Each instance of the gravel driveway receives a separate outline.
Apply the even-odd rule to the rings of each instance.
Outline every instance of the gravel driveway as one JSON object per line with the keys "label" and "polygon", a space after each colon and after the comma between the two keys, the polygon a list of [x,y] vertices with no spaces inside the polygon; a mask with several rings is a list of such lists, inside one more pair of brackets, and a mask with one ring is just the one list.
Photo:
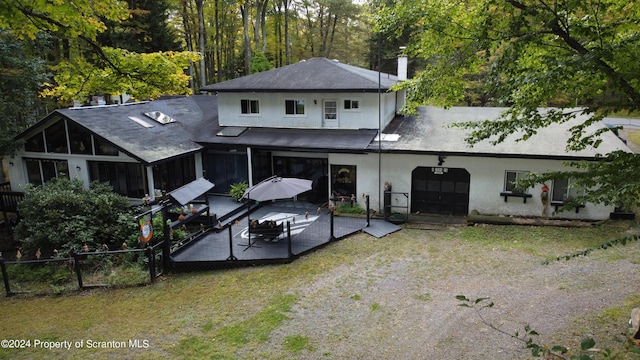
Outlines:
{"label": "gravel driveway", "polygon": [[[299,289],[288,289],[299,295],[299,299],[288,320],[273,333],[270,342],[249,352],[269,355],[273,348],[279,347],[287,336],[297,335],[310,339],[310,347],[295,356],[299,359],[514,359],[532,358],[524,343],[483,325],[475,310],[458,306],[461,302],[454,297],[461,294],[471,299],[489,297],[495,306],[481,311],[481,315],[491,324],[510,334],[523,333],[527,324],[541,334],[533,339],[537,344],[562,345],[578,349],[581,338],[593,335],[598,347],[621,346],[616,341],[623,341],[627,326],[626,320],[608,318],[607,314],[615,310],[628,315],[631,307],[640,305],[638,287],[640,246],[637,242],[604,250],[595,251],[588,256],[542,264],[543,259],[519,248],[506,245],[489,247],[439,236],[439,232],[445,228],[430,227],[426,230],[403,230],[415,239],[411,247],[390,245],[387,252],[373,254],[357,253],[358,261],[335,268],[323,276]],[[384,239],[368,241],[388,241]]]}

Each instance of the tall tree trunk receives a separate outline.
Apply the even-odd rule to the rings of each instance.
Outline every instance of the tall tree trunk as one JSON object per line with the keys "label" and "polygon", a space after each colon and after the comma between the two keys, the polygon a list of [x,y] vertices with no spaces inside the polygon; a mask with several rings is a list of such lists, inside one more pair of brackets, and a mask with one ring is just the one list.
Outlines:
{"label": "tall tree trunk", "polygon": [[266,19],[266,18],[268,7],[268,0],[265,0],[263,8],[261,14],[261,21],[262,43],[262,54],[266,53],[267,43]]}
{"label": "tall tree trunk", "polygon": [[328,57],[331,55],[331,51],[334,38],[335,34],[336,27],[338,19],[338,15],[334,13],[333,17],[333,21],[331,27],[331,32],[329,38],[329,39],[326,50],[326,55],[324,55]]}
{"label": "tall tree trunk", "polygon": [[260,31],[262,28],[261,24],[262,20],[261,16],[263,7],[265,6],[265,2],[261,0],[255,0],[256,7],[255,22],[253,27],[254,33],[254,39],[255,49],[258,50],[261,48],[261,40]]}
{"label": "tall tree trunk", "polygon": [[214,5],[214,9],[215,23],[214,27],[215,31],[215,43],[214,47],[216,54],[216,63],[217,81],[221,82],[223,78],[222,75],[222,49],[220,24],[221,23],[220,14],[220,0],[215,0]]}
{"label": "tall tree trunk", "polygon": [[284,6],[284,30],[285,52],[285,64],[288,64],[287,65],[291,63],[290,38],[289,29],[289,16],[288,12],[289,0],[283,0]]}
{"label": "tall tree trunk", "polygon": [[249,35],[249,13],[248,15],[249,0],[246,0],[244,4],[241,6],[241,10],[243,23],[244,45],[244,55],[245,75],[248,75],[250,73],[251,53],[251,41]]}
{"label": "tall tree trunk", "polygon": [[[187,46],[187,50],[191,52],[193,50],[192,31],[189,19],[189,15],[188,0],[182,0],[182,15],[184,31],[185,41]],[[194,66],[193,61],[189,60],[190,87],[193,95],[195,93],[195,70]]]}
{"label": "tall tree trunk", "polygon": [[203,0],[195,0],[198,16],[198,30],[199,38],[198,42],[199,50],[201,56],[200,61],[200,87],[206,85],[206,70],[205,57],[206,41],[205,32],[204,17]]}
{"label": "tall tree trunk", "polygon": [[312,12],[308,5],[309,4],[305,4],[305,8],[307,24],[308,28],[307,29],[307,36],[306,34],[307,42],[307,46],[310,51],[312,56],[315,56],[314,37],[313,33],[314,27],[313,21],[312,18],[313,17]]}
{"label": "tall tree trunk", "polygon": [[274,4],[275,6],[275,10],[276,14],[274,22],[274,26],[275,48],[274,54],[275,62],[275,67],[281,67],[283,62],[282,60],[283,56],[282,26],[282,3],[278,1]]}

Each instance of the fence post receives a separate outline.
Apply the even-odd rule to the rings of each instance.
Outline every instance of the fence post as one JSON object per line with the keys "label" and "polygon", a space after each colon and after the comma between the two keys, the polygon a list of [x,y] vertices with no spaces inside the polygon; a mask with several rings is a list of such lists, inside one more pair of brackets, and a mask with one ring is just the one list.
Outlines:
{"label": "fence post", "polygon": [[163,227],[164,239],[162,251],[163,257],[163,272],[167,273],[169,271],[170,263],[171,241],[171,235],[170,237],[171,230],[171,226],[168,222],[168,208],[169,203],[165,194],[162,201],[162,211]]}
{"label": "fence post", "polygon": [[335,240],[334,233],[334,212],[332,209],[330,212],[330,236],[329,240],[330,242],[334,240]]}
{"label": "fence post", "polygon": [[79,286],[79,289],[83,289],[83,284],[81,271],[80,266],[80,260],[78,254],[74,254],[74,268],[76,272],[77,277]]}
{"label": "fence post", "polygon": [[155,266],[156,266],[155,261],[155,251],[154,251],[152,246],[147,246],[146,251],[148,257],[150,270],[150,279],[151,283],[155,282],[156,275],[156,271]]}
{"label": "fence post", "polygon": [[371,226],[370,225],[370,215],[371,217],[370,210],[370,200],[369,195],[366,195],[366,211],[367,227]]}
{"label": "fence post", "polygon": [[6,267],[6,265],[3,258],[0,255],[0,266],[2,273],[5,288],[7,297],[11,296],[12,294],[10,288],[9,279]]}
{"label": "fence post", "polygon": [[287,231],[288,249],[288,257],[291,258],[293,257],[292,249],[292,245],[290,227],[290,221],[287,221],[286,226],[287,224]]}
{"label": "fence post", "polygon": [[[227,261],[232,261],[237,260],[233,253],[233,243],[232,239],[233,237],[232,232],[232,228],[231,224],[229,224],[228,229],[229,249],[230,254],[228,258],[227,257]],[[250,243],[250,239],[249,237],[249,241]]]}

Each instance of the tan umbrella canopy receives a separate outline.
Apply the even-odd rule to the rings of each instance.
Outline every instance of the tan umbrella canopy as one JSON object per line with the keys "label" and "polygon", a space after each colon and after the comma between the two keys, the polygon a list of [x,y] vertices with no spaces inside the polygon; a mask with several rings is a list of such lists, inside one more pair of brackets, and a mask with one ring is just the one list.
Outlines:
{"label": "tan umbrella canopy", "polygon": [[312,181],[310,180],[295,178],[286,178],[275,176],[273,176],[247,189],[242,198],[259,201],[266,201],[271,200],[292,198],[302,193],[312,189]]}

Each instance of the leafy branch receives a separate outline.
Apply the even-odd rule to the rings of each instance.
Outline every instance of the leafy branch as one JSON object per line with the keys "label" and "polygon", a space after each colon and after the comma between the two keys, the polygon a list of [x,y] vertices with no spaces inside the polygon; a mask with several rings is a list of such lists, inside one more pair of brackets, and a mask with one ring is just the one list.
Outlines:
{"label": "leafy branch", "polygon": [[[588,248],[587,249],[570,254],[562,256],[558,256],[554,261],[559,261],[563,259],[568,260],[581,256],[586,256],[593,251],[601,249],[604,250],[617,245],[626,245],[627,242],[636,241],[640,240],[640,234],[634,234],[626,236],[612,239],[606,242],[596,246]],[[548,265],[554,260],[545,260],[542,265]]]}
{"label": "leafy branch", "polygon": [[585,353],[586,351],[599,352],[608,357],[611,353],[611,350],[601,350],[595,348],[595,341],[591,338],[584,338],[581,343],[581,354],[572,354],[572,351],[566,347],[559,345],[550,347],[534,342],[533,337],[540,335],[528,325],[524,326],[525,333],[521,335],[518,331],[512,334],[505,331],[486,321],[482,314],[483,310],[494,306],[493,302],[487,303],[488,297],[483,297],[471,300],[464,295],[457,295],[456,299],[463,302],[457,305],[459,306],[469,308],[474,310],[483,324],[500,333],[508,336],[524,343],[527,349],[531,349],[531,353],[534,357],[538,357],[542,356],[547,359],[587,360],[593,359]]}

